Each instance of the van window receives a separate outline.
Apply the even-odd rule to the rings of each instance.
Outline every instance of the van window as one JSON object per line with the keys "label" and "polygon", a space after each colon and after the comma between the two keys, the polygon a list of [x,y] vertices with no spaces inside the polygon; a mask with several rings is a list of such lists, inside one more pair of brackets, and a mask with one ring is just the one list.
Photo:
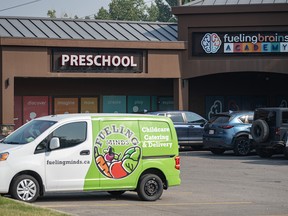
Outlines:
{"label": "van window", "polygon": [[60,140],[60,148],[65,148],[72,147],[81,143],[85,141],[87,136],[87,123],[85,122],[77,122],[73,123],[69,123],[60,127],[57,129],[52,133],[52,137],[58,137]]}

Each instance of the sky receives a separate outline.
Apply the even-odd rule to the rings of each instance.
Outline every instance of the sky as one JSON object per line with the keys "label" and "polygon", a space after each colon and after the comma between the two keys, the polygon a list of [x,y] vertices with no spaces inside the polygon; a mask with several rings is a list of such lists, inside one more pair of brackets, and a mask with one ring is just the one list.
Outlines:
{"label": "sky", "polygon": [[59,18],[63,17],[66,12],[69,17],[73,17],[76,15],[80,18],[85,18],[83,17],[96,14],[102,6],[106,9],[108,9],[108,6],[111,0],[0,0],[0,16],[15,16],[38,17],[48,17],[47,14],[48,10],[56,10],[56,17]]}

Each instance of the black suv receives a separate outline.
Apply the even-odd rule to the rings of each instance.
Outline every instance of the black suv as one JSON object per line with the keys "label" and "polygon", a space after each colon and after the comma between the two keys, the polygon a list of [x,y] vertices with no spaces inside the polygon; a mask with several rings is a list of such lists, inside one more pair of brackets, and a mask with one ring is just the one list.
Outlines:
{"label": "black suv", "polygon": [[288,136],[288,108],[283,108],[277,107],[275,108],[260,108],[256,109],[254,113],[254,117],[251,129],[251,134],[255,142],[256,147],[256,151],[259,156],[264,158],[268,158],[275,154],[284,154],[288,160],[288,155],[286,145],[287,140]]}

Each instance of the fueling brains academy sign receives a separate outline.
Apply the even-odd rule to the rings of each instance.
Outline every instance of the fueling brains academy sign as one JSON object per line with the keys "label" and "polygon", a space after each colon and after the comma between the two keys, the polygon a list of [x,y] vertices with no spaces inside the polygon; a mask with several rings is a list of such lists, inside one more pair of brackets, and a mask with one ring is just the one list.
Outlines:
{"label": "fueling brains academy sign", "polygon": [[192,33],[192,55],[198,56],[211,55],[256,55],[279,55],[288,54],[288,32],[236,32],[230,33],[224,32],[200,33]]}
{"label": "fueling brains academy sign", "polygon": [[122,51],[110,49],[83,49],[79,50],[65,49],[54,49],[53,52],[53,72],[85,72],[96,73],[94,72],[103,73],[139,73],[143,72],[143,51],[126,50]]}

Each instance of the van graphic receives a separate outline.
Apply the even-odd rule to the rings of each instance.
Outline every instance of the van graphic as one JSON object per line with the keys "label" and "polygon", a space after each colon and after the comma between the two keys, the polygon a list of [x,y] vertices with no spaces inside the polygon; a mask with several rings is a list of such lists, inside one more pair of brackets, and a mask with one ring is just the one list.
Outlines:
{"label": "van graphic", "polygon": [[139,162],[141,153],[141,149],[138,146],[132,147],[127,148],[122,157],[121,156],[122,152],[118,153],[115,152],[113,147],[109,146],[108,147],[108,148],[99,153],[99,147],[95,146],[94,149],[94,153],[96,165],[100,172],[105,176],[109,178],[119,179],[127,176],[133,172],[136,168]]}

